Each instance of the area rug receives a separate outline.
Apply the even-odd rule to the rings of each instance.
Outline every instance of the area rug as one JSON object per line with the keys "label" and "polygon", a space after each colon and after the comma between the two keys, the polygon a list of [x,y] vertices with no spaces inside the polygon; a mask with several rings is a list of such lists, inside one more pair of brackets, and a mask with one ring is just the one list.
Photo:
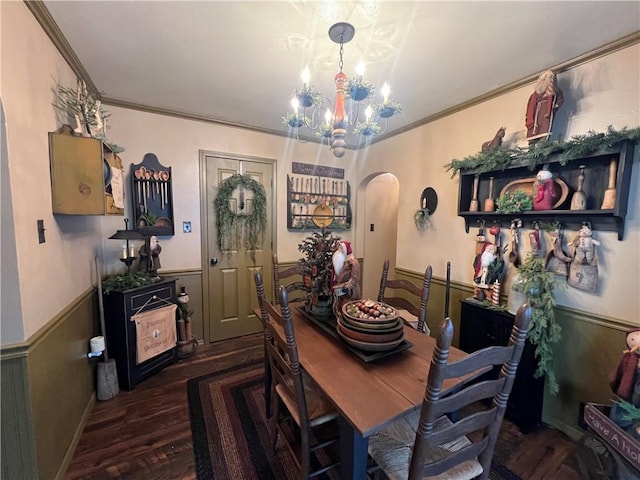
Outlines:
{"label": "area rug", "polygon": [[[298,478],[298,470],[287,449],[279,442],[274,458],[269,457],[269,442],[268,427],[264,414],[263,361],[258,360],[189,380],[187,384],[190,418],[197,475],[198,480],[293,480]],[[490,475],[490,480],[522,480],[503,465],[493,463]],[[326,462],[327,458],[313,457],[313,463],[317,466]]]}

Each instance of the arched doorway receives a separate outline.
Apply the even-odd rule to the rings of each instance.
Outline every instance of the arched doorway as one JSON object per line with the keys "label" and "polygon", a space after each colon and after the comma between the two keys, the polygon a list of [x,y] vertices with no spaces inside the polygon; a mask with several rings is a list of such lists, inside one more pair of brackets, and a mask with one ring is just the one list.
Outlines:
{"label": "arched doorway", "polygon": [[360,184],[360,191],[364,191],[364,227],[363,242],[364,274],[362,280],[362,290],[364,298],[377,298],[381,273],[384,261],[388,258],[390,262],[390,269],[392,273],[396,260],[397,234],[399,195],[399,181],[395,175],[385,172],[377,172],[366,177]]}

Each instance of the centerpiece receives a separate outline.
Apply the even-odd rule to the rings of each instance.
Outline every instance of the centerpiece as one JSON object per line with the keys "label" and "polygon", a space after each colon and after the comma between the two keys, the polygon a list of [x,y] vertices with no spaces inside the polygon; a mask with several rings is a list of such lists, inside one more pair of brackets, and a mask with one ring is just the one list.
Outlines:
{"label": "centerpiece", "polygon": [[307,294],[306,307],[308,312],[317,317],[332,317],[332,255],[340,241],[340,237],[334,236],[331,231],[323,229],[319,232],[314,232],[298,245],[299,250],[305,256],[299,260],[304,284],[308,292]]}

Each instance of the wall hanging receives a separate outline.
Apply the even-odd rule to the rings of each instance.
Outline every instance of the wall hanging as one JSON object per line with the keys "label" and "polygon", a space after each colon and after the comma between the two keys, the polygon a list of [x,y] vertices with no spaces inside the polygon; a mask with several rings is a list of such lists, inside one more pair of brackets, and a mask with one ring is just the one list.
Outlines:
{"label": "wall hanging", "polygon": [[147,237],[154,235],[159,236],[169,236],[174,235],[174,225],[172,191],[172,174],[171,167],[167,167],[161,164],[154,153],[145,154],[141,163],[131,165],[131,193],[133,210],[135,217],[135,230]]}

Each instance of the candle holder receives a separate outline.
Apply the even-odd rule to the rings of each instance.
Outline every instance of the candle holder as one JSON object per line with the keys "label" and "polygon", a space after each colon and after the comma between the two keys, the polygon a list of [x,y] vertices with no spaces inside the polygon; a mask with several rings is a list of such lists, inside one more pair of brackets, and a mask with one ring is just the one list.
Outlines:
{"label": "candle holder", "polygon": [[109,237],[109,239],[115,239],[124,240],[123,249],[123,256],[119,260],[123,262],[127,267],[127,273],[130,273],[130,268],[137,257],[133,251],[133,247],[129,245],[131,240],[145,240],[148,238],[134,230],[129,230],[128,225],[130,219],[124,218],[125,226],[125,230],[117,230],[116,233]]}

